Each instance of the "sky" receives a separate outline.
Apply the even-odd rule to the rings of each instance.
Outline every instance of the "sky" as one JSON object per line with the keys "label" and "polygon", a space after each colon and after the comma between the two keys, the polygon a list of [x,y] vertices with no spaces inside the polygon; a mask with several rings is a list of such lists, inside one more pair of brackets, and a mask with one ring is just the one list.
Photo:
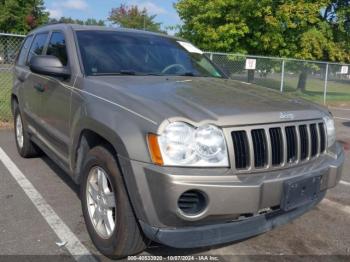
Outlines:
{"label": "sky", "polygon": [[84,20],[90,18],[105,20],[108,25],[107,18],[112,8],[118,7],[122,4],[133,5],[137,5],[142,8],[146,7],[149,13],[157,15],[155,21],[160,22],[165,26],[175,25],[180,23],[180,20],[175,9],[174,10],[173,4],[177,0],[129,0],[131,1],[123,0],[44,0],[46,7],[50,13],[50,18],[59,18],[63,16],[67,17],[71,17],[74,19],[80,19]]}

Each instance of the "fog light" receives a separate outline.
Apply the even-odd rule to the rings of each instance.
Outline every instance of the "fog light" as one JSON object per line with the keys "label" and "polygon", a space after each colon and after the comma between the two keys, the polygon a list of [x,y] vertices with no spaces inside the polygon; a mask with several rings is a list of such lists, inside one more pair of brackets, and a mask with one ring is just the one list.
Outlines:
{"label": "fog light", "polygon": [[197,190],[189,190],[191,191],[187,191],[180,196],[178,200],[178,206],[181,211],[186,215],[194,215],[198,214],[204,210],[206,208],[207,202],[205,195],[201,192]]}

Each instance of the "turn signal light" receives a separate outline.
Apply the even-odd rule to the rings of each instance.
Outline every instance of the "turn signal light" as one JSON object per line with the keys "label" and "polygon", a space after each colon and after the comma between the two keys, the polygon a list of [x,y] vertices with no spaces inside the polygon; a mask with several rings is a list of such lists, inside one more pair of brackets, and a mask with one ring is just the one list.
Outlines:
{"label": "turn signal light", "polygon": [[157,135],[153,134],[148,134],[148,143],[151,156],[151,158],[154,164],[161,165],[163,165],[164,164],[158,142],[158,138]]}

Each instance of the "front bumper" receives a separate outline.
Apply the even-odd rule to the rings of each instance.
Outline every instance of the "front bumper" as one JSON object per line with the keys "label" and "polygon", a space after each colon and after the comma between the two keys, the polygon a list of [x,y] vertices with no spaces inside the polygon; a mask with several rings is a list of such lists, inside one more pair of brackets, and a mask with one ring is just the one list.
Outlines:
{"label": "front bumper", "polygon": [[[131,201],[145,235],[152,240],[174,247],[195,247],[211,245],[243,239],[266,231],[278,225],[286,223],[306,212],[324,198],[326,190],[335,186],[340,181],[344,159],[343,149],[337,144],[334,148],[334,153],[327,154],[309,163],[291,168],[259,173],[240,175],[234,175],[230,169],[201,169],[160,167],[153,165],[125,159],[120,159],[122,169]],[[312,177],[314,176],[322,176],[321,193],[317,199],[311,203],[288,212],[274,211],[264,215],[259,215],[261,210],[279,206],[283,197],[283,185],[286,180],[299,177]],[[208,200],[205,210],[198,215],[190,216],[183,213],[178,207],[178,199],[182,193],[194,189],[204,192]],[[251,214],[251,217],[241,220],[242,214]]]}
{"label": "front bumper", "polygon": [[256,216],[242,221],[227,223],[201,226],[197,227],[190,227],[174,229],[161,229],[152,227],[142,222],[140,223],[144,233],[149,239],[162,244],[176,248],[193,248],[209,246],[241,240],[266,232],[278,226],[285,224],[310,210],[322,200],[326,193],[325,191],[320,194],[318,199],[304,206],[288,212],[282,212],[278,211],[269,214]]}

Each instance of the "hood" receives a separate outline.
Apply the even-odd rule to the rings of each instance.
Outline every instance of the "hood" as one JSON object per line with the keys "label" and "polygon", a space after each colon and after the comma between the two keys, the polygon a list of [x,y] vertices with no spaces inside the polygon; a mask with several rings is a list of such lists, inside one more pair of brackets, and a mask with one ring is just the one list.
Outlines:
{"label": "hood", "polygon": [[270,89],[229,79],[221,79],[197,77],[132,76],[99,76],[87,78],[94,85],[94,93],[104,98],[121,105],[150,119],[159,124],[166,120],[173,121],[185,121],[195,125],[206,123],[211,123],[223,127],[288,121],[309,120],[323,117],[328,110],[301,99],[290,98]]}

